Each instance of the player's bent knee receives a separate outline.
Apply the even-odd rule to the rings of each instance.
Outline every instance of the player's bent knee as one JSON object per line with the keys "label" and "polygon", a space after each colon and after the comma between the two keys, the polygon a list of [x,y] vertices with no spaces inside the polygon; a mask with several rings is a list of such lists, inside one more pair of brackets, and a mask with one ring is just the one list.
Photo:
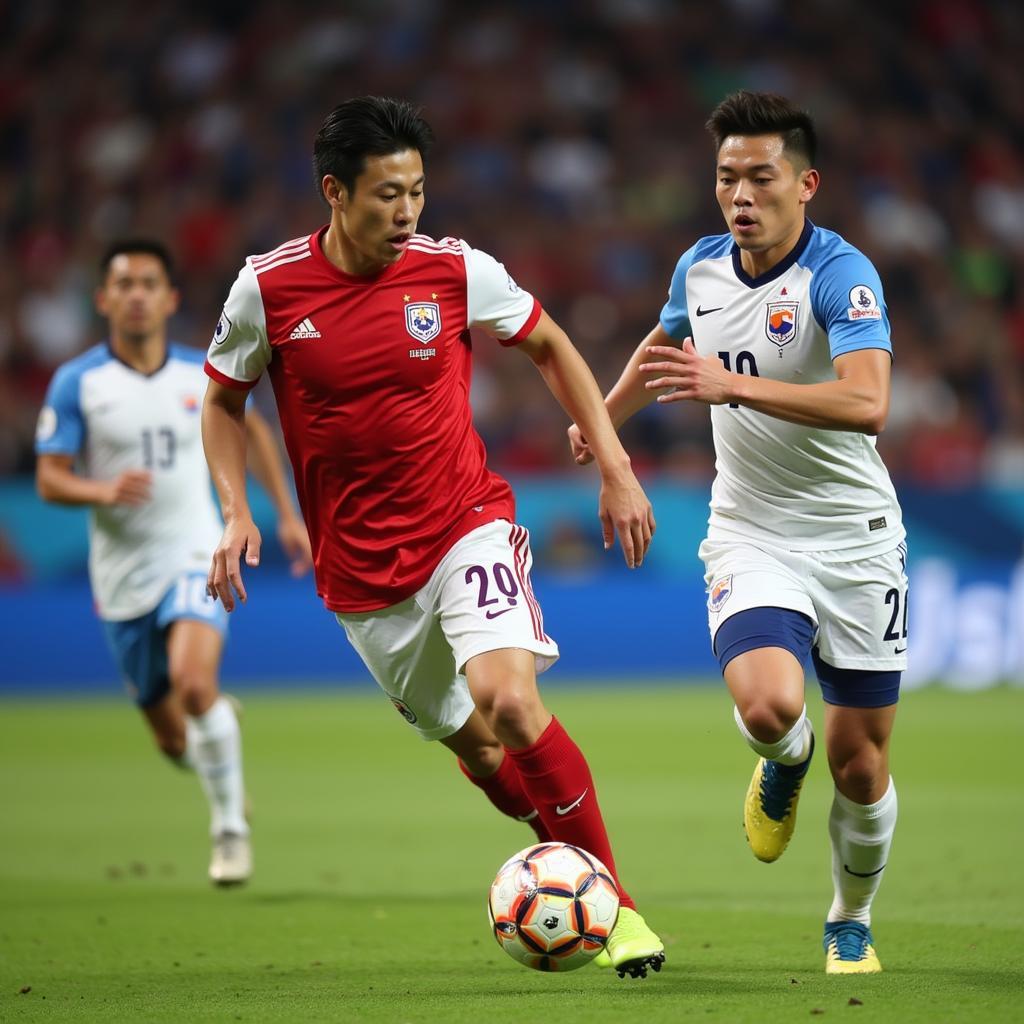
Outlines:
{"label": "player's bent knee", "polygon": [[530,745],[536,740],[542,730],[547,714],[535,689],[525,690],[515,687],[508,687],[498,691],[495,695],[490,710],[490,724],[496,735],[505,745],[518,748]]}
{"label": "player's bent knee", "polygon": [[774,743],[781,739],[795,724],[803,710],[803,703],[792,704],[783,700],[755,700],[747,703],[745,707],[740,707],[740,715],[749,732],[761,743]]}
{"label": "player's bent knee", "polygon": [[176,671],[172,669],[171,676],[172,687],[187,715],[195,717],[208,711],[217,698],[217,683],[202,673],[185,670]]}

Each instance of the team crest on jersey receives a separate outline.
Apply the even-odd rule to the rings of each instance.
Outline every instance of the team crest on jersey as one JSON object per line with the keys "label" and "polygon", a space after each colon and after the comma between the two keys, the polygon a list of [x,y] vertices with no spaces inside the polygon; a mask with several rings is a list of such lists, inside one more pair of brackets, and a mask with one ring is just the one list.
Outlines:
{"label": "team crest on jersey", "polygon": [[199,402],[197,396],[193,394],[186,394],[182,396],[183,407],[187,413],[196,413],[199,408]]}
{"label": "team crest on jersey", "polygon": [[230,332],[232,324],[225,311],[222,311],[214,331],[213,340],[217,345],[223,344]]}
{"label": "team crest on jersey", "polygon": [[56,432],[58,424],[58,418],[55,410],[49,406],[44,406],[40,411],[37,422],[35,437],[37,441],[42,442],[48,441],[53,437]]}
{"label": "team crest on jersey", "polygon": [[410,335],[423,344],[427,343],[438,335],[441,329],[441,317],[438,302],[420,302],[418,303],[406,303],[405,308],[406,327]]}
{"label": "team crest on jersey", "polygon": [[398,712],[411,724],[417,723],[417,717],[404,701],[391,696],[391,702]]}
{"label": "team crest on jersey", "polygon": [[765,326],[765,333],[768,340],[779,348],[781,357],[781,349],[794,340],[797,330],[797,320],[798,302],[780,301],[767,303],[767,308]]}
{"label": "team crest on jersey", "polygon": [[722,607],[731,595],[733,588],[732,584],[733,578],[731,573],[716,580],[712,583],[708,593],[708,607],[711,612],[716,613],[720,611]]}
{"label": "team crest on jersey", "polygon": [[856,285],[849,292],[850,306],[847,312],[848,319],[853,322],[865,319],[881,319],[882,313],[872,289],[865,285]]}

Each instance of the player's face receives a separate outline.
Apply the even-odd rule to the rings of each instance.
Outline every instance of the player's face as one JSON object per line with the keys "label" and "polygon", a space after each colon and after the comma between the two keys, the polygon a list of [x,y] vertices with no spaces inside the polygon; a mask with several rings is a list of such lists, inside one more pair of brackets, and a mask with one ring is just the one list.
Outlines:
{"label": "player's face", "polygon": [[786,154],[781,135],[744,136],[734,135],[724,139],[718,154],[716,195],[730,232],[740,249],[752,253],[777,255],[781,259],[796,242],[804,225],[804,206],[817,190],[818,172],[808,168],[796,168]]}
{"label": "player's face", "polygon": [[416,150],[405,150],[394,154],[366,158],[364,171],[357,177],[354,190],[340,189],[335,210],[339,213],[342,244],[361,272],[391,264],[400,258],[415,231],[424,203],[424,172],[421,154]]}
{"label": "player's face", "polygon": [[114,257],[110,264],[106,278],[96,293],[96,307],[109,322],[112,335],[131,340],[140,341],[162,332],[168,319],[176,310],[178,297],[160,260],[155,256],[145,253],[124,253]]}

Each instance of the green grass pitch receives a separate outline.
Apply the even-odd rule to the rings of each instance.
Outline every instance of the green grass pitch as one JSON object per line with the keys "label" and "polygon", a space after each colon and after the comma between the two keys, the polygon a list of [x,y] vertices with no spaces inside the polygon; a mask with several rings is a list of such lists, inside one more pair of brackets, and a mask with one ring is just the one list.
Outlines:
{"label": "green grass pitch", "polygon": [[498,865],[532,838],[525,827],[502,818],[461,777],[444,748],[419,742],[385,700],[371,693],[253,693],[247,697],[244,739],[254,814],[256,877],[246,889],[217,892],[206,883],[206,817],[197,781],[160,760],[133,709],[118,701],[0,702],[0,1021],[559,1022],[780,1021],[908,1022],[1024,1020],[1024,787],[1020,765],[1024,725],[1024,690],[1001,689],[972,695],[930,690],[904,696],[892,751],[901,813],[891,863],[875,908],[874,931],[885,974],[866,978],[825,978],[819,936],[831,893],[826,817],[832,787],[820,755],[803,793],[797,834],[782,861],[762,866],[747,852],[740,810],[753,760],[734,730],[728,700],[720,687],[577,687],[551,682],[545,697],[589,755],[624,881],[667,946],[667,967],[644,981],[621,980],[592,966],[565,976],[535,974],[515,964],[496,946],[486,926],[485,892]]}

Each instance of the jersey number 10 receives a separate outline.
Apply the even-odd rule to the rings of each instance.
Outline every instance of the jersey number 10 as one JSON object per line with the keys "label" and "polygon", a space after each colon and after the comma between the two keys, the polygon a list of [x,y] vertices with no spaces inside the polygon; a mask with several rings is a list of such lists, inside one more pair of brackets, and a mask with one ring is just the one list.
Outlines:
{"label": "jersey number 10", "polygon": [[[759,375],[753,354],[748,351],[742,351],[737,355],[735,372],[739,374],[745,373],[751,376],[758,377]],[[720,351],[718,355],[727,371],[732,372],[731,352],[726,351]],[[738,403],[729,403],[729,407],[734,409],[739,408]]]}

